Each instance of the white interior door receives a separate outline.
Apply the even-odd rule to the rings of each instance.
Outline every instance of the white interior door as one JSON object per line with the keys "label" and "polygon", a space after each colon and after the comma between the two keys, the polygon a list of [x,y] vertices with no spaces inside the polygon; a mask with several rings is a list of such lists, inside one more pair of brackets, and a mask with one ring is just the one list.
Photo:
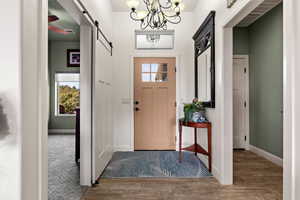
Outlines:
{"label": "white interior door", "polygon": [[98,179],[103,171],[110,160],[112,156],[113,152],[113,144],[112,121],[112,80],[112,59],[110,54],[100,41],[96,41],[94,47],[94,69],[93,76],[94,80],[93,93],[93,123],[92,146],[92,182],[95,183]]}
{"label": "white interior door", "polygon": [[233,147],[236,149],[243,149],[247,148],[248,132],[248,126],[249,122],[248,115],[249,110],[248,107],[248,70],[248,59],[240,57],[235,57],[233,60],[233,129],[234,135]]}

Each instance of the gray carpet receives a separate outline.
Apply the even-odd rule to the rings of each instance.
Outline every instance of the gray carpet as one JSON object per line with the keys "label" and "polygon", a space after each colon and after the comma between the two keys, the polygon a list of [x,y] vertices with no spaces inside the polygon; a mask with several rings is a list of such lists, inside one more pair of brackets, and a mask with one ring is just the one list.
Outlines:
{"label": "gray carpet", "polygon": [[197,178],[213,176],[211,174],[205,166],[193,153],[187,152],[183,152],[183,159],[181,163],[179,163],[178,158],[178,152],[174,151],[138,151],[134,152],[115,152],[111,161],[105,170],[101,177],[104,178],[119,178],[142,177],[165,177],[188,178]]}
{"label": "gray carpet", "polygon": [[85,189],[80,187],[80,172],[78,167],[75,162],[75,135],[49,135],[48,140],[48,200],[79,200],[83,193]]}

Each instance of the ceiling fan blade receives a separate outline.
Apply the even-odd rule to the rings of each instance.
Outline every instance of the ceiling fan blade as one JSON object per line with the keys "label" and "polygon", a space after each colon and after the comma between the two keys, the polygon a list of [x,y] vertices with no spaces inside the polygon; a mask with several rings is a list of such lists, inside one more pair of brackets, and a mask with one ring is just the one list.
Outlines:
{"label": "ceiling fan blade", "polygon": [[54,26],[50,26],[49,24],[48,29],[49,30],[50,30],[54,32],[66,35],[72,33],[70,31],[66,31],[60,28]]}
{"label": "ceiling fan blade", "polygon": [[54,15],[50,15],[49,17],[48,15],[48,22],[53,22],[59,20],[59,18],[58,17]]}

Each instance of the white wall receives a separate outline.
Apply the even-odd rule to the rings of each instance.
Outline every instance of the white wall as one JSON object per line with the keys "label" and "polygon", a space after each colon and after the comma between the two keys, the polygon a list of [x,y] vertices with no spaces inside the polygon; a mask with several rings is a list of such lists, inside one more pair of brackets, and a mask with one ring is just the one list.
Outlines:
{"label": "white wall", "polygon": [[4,8],[1,14],[0,23],[1,28],[0,35],[0,43],[2,44],[0,50],[0,199],[15,200],[20,199],[20,164],[19,153],[20,147],[18,138],[20,135],[20,76],[21,42],[20,38],[21,36],[20,27],[21,21],[20,14],[20,1],[18,0],[6,1],[2,7]]}
{"label": "white wall", "polygon": [[299,13],[300,5],[300,1],[283,0],[284,28],[284,99],[284,154],[283,158],[284,164],[284,178],[283,182],[284,194],[284,200],[296,200],[300,199],[300,155],[300,147],[299,143],[300,137],[299,133],[300,127],[300,103],[300,81],[299,76],[300,72],[299,68],[300,64],[299,48],[300,44],[300,17]]}
{"label": "white wall", "polygon": [[[193,28],[193,13],[184,13],[182,17],[182,22],[177,25],[169,25],[168,29],[175,29],[175,48],[172,50],[135,50],[135,38],[134,31],[140,29],[139,25],[140,24],[131,20],[128,12],[113,12],[113,31],[114,51],[113,55],[114,61],[114,72],[113,74],[114,86],[114,146],[115,150],[121,150],[128,151],[133,150],[133,122],[132,120],[133,110],[132,106],[133,102],[133,74],[132,57],[151,57],[164,56],[177,58],[177,101],[179,105],[183,102],[191,102],[194,96],[194,61],[193,57],[194,53],[193,42],[192,37],[195,32]],[[188,129],[184,134],[184,142],[189,143],[192,134],[187,133]]]}

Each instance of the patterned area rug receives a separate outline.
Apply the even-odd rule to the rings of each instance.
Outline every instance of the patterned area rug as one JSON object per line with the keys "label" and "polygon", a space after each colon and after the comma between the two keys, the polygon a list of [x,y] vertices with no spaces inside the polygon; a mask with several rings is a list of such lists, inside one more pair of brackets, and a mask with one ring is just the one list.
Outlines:
{"label": "patterned area rug", "polygon": [[48,200],[79,200],[81,197],[85,189],[80,186],[80,173],[79,168],[76,164],[75,159],[75,135],[49,135],[48,140]]}
{"label": "patterned area rug", "polygon": [[178,152],[174,151],[138,151],[134,152],[115,152],[111,161],[105,170],[101,177],[104,178],[119,178],[142,177],[157,177],[155,178],[164,177],[189,178],[196,178],[207,177],[212,176],[201,160],[198,159],[193,153],[189,152],[183,152],[183,159],[181,163],[179,163],[178,158]]}

